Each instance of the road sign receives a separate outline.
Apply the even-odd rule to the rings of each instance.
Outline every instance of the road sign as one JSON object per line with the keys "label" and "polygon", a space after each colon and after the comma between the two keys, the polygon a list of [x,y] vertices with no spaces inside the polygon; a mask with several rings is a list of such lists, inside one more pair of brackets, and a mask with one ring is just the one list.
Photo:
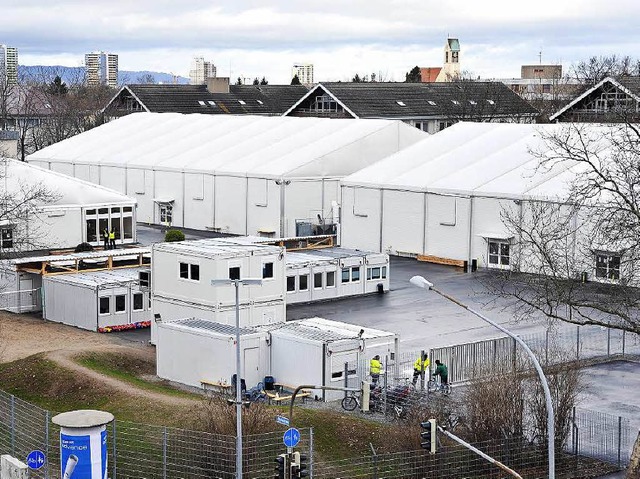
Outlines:
{"label": "road sign", "polygon": [[40,468],[45,464],[46,460],[46,456],[42,451],[38,450],[33,450],[27,455],[26,462],[29,468],[36,470]]}
{"label": "road sign", "polygon": [[286,447],[295,447],[299,443],[300,439],[300,433],[298,429],[294,428],[290,428],[283,434],[283,442]]}
{"label": "road sign", "polygon": [[281,416],[277,416],[276,418],[276,422],[283,425],[288,426],[289,426],[289,419],[285,417]]}

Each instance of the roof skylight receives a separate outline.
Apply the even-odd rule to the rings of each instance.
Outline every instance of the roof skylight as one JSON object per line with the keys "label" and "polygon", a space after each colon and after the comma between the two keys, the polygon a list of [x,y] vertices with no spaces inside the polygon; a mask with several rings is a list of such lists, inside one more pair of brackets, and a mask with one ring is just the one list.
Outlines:
{"label": "roof skylight", "polygon": [[244,105],[247,103],[243,100],[238,100],[239,104]]}
{"label": "roof skylight", "polygon": [[200,106],[206,106],[206,105],[205,101],[201,100],[198,101],[198,102]]}
{"label": "roof skylight", "polygon": [[396,101],[396,103],[400,106],[404,107],[407,105],[402,101]]}
{"label": "roof skylight", "polygon": [[211,100],[208,100],[208,104],[212,106],[216,106],[215,102]]}
{"label": "roof skylight", "polygon": [[436,106],[437,105],[435,101],[431,100],[428,100],[428,103],[433,106]]}

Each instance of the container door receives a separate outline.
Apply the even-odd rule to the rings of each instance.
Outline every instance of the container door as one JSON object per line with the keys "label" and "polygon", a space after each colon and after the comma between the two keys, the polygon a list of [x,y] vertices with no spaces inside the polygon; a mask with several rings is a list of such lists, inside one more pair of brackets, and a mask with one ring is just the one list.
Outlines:
{"label": "container door", "polygon": [[247,389],[249,389],[255,386],[261,380],[259,368],[260,364],[260,360],[259,347],[251,348],[244,349],[244,372],[243,376],[246,382]]}
{"label": "container door", "polygon": [[31,311],[35,309],[34,295],[33,287],[33,283],[32,279],[28,279],[20,278],[20,283],[19,288],[20,292],[18,293],[17,304],[16,312],[20,313],[22,312]]}

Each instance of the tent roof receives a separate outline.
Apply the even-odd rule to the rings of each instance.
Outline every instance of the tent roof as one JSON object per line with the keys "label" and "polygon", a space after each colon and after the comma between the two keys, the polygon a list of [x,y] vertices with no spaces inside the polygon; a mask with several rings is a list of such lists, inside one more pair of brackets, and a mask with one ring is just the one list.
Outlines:
{"label": "tent roof", "polygon": [[[548,148],[540,136],[567,128],[566,124],[537,125],[531,124],[468,123],[462,122],[416,143],[405,149],[343,179],[343,184],[347,186],[362,186],[441,193],[518,198],[565,198],[568,191],[568,182],[574,177],[580,165],[558,165],[554,168],[542,170],[533,152],[544,153]],[[578,125],[596,133],[607,127],[593,124]]]}
{"label": "tent roof", "polygon": [[388,128],[404,129],[403,139],[416,140],[427,134],[398,121],[276,117],[241,115],[209,115],[166,113],[135,113],[113,121],[43,149],[31,155],[30,160],[93,164],[162,170],[174,170],[267,178],[278,177],[344,176],[371,162],[371,158],[360,158],[356,161],[335,161],[335,153],[363,142]]}
{"label": "tent roof", "polygon": [[136,200],[110,189],[32,165],[16,160],[0,158],[0,177],[4,183],[6,179],[6,190],[10,193],[16,193],[33,189],[40,185],[46,188],[57,197],[54,201],[42,206],[47,208],[110,205],[135,205]]}

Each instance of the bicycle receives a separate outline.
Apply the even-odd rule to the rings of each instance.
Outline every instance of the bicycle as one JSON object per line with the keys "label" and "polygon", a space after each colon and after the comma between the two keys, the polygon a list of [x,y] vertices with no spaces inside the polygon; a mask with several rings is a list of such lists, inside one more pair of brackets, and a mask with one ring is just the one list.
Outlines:
{"label": "bicycle", "polygon": [[347,395],[342,399],[341,404],[342,408],[347,411],[354,411],[356,408],[361,406],[360,399],[358,393],[352,391],[347,393]]}
{"label": "bicycle", "polygon": [[434,378],[430,378],[427,384],[427,389],[429,393],[441,392],[445,396],[449,396],[451,392],[451,386],[449,383],[443,384]]}

